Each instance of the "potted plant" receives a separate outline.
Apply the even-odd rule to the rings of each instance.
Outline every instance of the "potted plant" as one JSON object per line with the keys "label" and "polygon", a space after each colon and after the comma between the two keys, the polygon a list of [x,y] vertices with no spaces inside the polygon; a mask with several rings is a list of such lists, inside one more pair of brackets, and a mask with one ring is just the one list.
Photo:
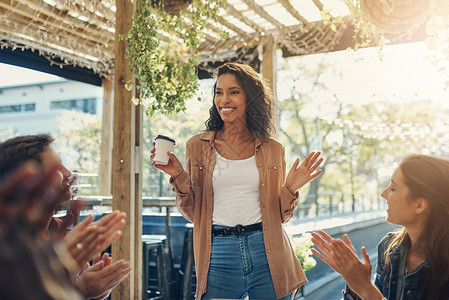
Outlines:
{"label": "potted plant", "polygon": [[[311,249],[313,245],[310,235],[304,235],[300,237],[289,237],[296,255],[299,260],[304,272],[308,271],[315,267],[317,263],[313,256]],[[304,289],[303,291],[304,286],[301,286],[299,293],[302,295],[304,294]]]}
{"label": "potted plant", "polygon": [[196,50],[204,36],[204,30],[207,20],[215,20],[218,9],[224,5],[224,0],[179,0],[182,2],[176,4],[169,0],[131,0],[136,2],[136,10],[133,16],[133,24],[128,34],[122,37],[128,44],[125,57],[130,61],[130,69],[136,78],[136,82],[128,82],[126,86],[129,91],[135,87],[137,96],[133,98],[133,102],[143,104],[146,108],[146,114],[152,114],[157,110],[165,113],[185,111],[185,100],[194,96],[198,87],[198,79],[196,71],[198,54]]}

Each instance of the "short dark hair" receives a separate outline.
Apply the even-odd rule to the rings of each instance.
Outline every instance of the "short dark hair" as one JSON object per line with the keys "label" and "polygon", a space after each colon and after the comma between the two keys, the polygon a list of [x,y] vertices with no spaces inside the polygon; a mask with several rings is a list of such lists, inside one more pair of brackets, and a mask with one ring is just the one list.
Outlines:
{"label": "short dark hair", "polygon": [[263,81],[252,67],[248,65],[237,63],[226,63],[216,69],[213,76],[217,79],[214,85],[214,91],[213,104],[209,111],[209,118],[205,123],[207,131],[216,131],[221,130],[224,124],[215,105],[215,90],[217,85],[218,77],[224,74],[229,73],[234,74],[244,90],[247,98],[246,105],[246,120],[248,129],[257,137],[263,140],[266,140],[273,136],[275,130],[273,122],[273,98],[269,89],[264,85]]}
{"label": "short dark hair", "polygon": [[50,144],[54,141],[54,138],[47,134],[41,134],[37,135],[32,135],[20,136],[8,139],[0,144],[0,180],[4,178],[26,162],[32,160],[36,162],[40,165],[42,164],[41,158],[40,156],[42,152],[49,148]]}

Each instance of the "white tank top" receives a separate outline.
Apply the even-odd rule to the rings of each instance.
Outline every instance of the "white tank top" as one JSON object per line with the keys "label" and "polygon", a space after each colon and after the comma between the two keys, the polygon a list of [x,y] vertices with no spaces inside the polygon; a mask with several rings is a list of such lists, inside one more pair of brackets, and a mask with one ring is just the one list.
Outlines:
{"label": "white tank top", "polygon": [[261,216],[259,196],[259,174],[254,156],[247,159],[239,160],[230,160],[223,157],[217,151],[217,157],[212,179],[214,195],[213,218],[213,225],[235,226],[239,224],[244,225],[248,225],[261,222]]}

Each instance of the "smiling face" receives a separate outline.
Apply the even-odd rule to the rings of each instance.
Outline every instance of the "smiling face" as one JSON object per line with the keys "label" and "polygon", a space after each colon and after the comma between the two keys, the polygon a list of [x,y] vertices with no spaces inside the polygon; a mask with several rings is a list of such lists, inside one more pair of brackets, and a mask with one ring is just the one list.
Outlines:
{"label": "smiling face", "polygon": [[[70,180],[71,172],[63,165],[59,156],[52,147],[49,147],[40,154],[40,156],[44,170],[48,169],[52,165],[56,162],[58,165],[58,176],[55,180],[54,185],[55,188],[60,188],[61,186],[68,185]],[[66,200],[70,200],[71,196],[69,189],[65,196]]]}
{"label": "smiling face", "polygon": [[409,188],[406,185],[404,179],[403,174],[400,168],[397,168],[392,177],[390,186],[385,189],[381,195],[381,196],[387,200],[388,209],[387,210],[387,222],[394,224],[402,225],[406,227],[416,222],[419,211],[419,201],[410,198]]}
{"label": "smiling face", "polygon": [[238,126],[242,125],[246,126],[246,93],[237,79],[236,75],[231,73],[225,73],[218,77],[216,86],[214,103],[225,125],[233,124]]}

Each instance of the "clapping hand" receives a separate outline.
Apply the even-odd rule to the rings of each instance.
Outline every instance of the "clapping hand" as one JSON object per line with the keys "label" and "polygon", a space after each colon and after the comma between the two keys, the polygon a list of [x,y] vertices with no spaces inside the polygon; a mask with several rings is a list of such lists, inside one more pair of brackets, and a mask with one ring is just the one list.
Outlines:
{"label": "clapping hand", "polygon": [[[340,268],[335,260],[333,245],[334,239],[325,232],[319,229],[318,234],[314,232],[311,234],[312,238],[311,240],[319,250],[319,251],[313,248],[311,250],[314,255],[315,255],[327,264],[333,269],[340,274],[341,274]],[[351,242],[346,234],[345,234],[343,238],[345,243],[354,255],[356,255],[356,251]]]}
{"label": "clapping hand", "polygon": [[120,229],[125,223],[126,214],[119,211],[115,211],[102,217],[98,222],[91,224],[94,219],[93,214],[87,217],[70,231],[63,240],[69,252],[78,264],[80,268],[93,258],[100,252],[120,237],[121,233]]}
{"label": "clapping hand", "polygon": [[370,280],[371,272],[371,264],[367,253],[365,247],[362,247],[361,251],[363,258],[363,262],[358,259],[356,251],[346,233],[343,237],[343,240],[333,238],[323,231],[319,230],[318,233],[312,233],[312,241],[319,250],[319,251],[313,248],[311,249],[312,253],[326,263],[343,277],[352,291],[361,296],[367,293],[374,296],[381,296],[379,291],[374,287]]}
{"label": "clapping hand", "polygon": [[84,267],[83,271],[76,283],[89,299],[94,299],[98,300],[102,299],[106,299],[109,295],[112,289],[125,279],[131,271],[130,263],[123,260],[120,260],[113,263],[111,257],[105,252],[101,257],[99,253],[94,259],[91,266],[88,262]]}

